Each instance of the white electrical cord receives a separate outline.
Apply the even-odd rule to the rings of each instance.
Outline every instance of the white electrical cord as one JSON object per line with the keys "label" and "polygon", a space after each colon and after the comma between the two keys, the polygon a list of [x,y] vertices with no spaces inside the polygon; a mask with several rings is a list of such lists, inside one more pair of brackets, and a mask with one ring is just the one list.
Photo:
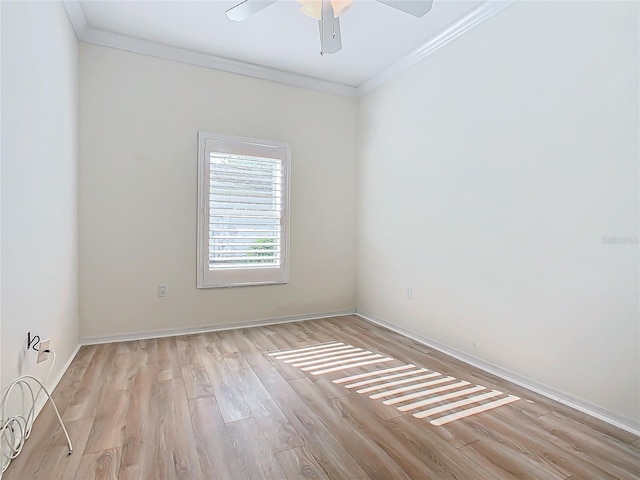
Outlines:
{"label": "white electrical cord", "polygon": [[[19,455],[26,441],[30,436],[35,418],[35,408],[40,395],[44,390],[48,400],[52,404],[59,422],[66,437],[70,455],[72,451],[72,445],[69,435],[60,415],[56,405],[50,393],[41,381],[30,375],[23,375],[11,382],[4,390],[0,404],[0,480],[11,461]],[[22,395],[22,407],[21,412],[25,412],[25,399],[30,399],[31,405],[26,414],[7,417],[5,411],[7,399],[18,386]],[[50,367],[45,378],[45,383],[54,368],[56,357],[55,352],[50,351],[53,357]],[[35,394],[30,382],[35,382],[41,388]],[[25,396],[28,391],[29,396]]]}

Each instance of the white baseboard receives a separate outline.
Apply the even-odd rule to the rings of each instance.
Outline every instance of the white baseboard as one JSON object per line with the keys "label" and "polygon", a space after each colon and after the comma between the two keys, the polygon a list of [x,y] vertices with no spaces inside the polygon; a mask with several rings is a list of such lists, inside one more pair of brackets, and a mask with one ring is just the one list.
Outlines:
{"label": "white baseboard", "polygon": [[50,390],[51,392],[55,389],[72,362],[74,360],[82,345],[78,344],[63,367],[56,376]]}
{"label": "white baseboard", "polygon": [[355,310],[327,312],[314,314],[284,317],[265,319],[247,322],[175,329],[129,333],[128,334],[90,337],[80,338],[80,345],[90,345],[159,338],[219,331],[272,325],[340,316],[356,314]]}
{"label": "white baseboard", "polygon": [[[63,367],[59,371],[56,375],[52,383],[48,385],[45,385],[47,389],[52,394],[64,375],[75,358],[81,346],[82,345],[78,344]],[[34,419],[37,418],[40,413],[48,401],[47,397],[45,397],[36,404],[34,414],[35,414]]]}
{"label": "white baseboard", "polygon": [[362,311],[346,310],[306,315],[275,318],[239,323],[177,329],[141,332],[109,336],[88,337],[80,339],[80,344],[58,376],[53,386],[54,389],[82,345],[88,345],[167,337],[270,325],[334,317],[354,314],[368,321],[386,328],[487,372],[553,400],[636,435],[640,435],[640,425],[628,419],[618,416],[599,407],[566,394],[534,380],[498,366],[489,363],[449,346],[422,336]]}
{"label": "white baseboard", "polygon": [[[35,389],[31,392],[35,397],[35,403],[33,406],[33,422],[31,422],[31,426],[35,425],[36,420],[46,404],[49,402],[49,398],[37,383],[29,378],[38,378],[29,374],[18,377],[23,379],[29,386]],[[79,351],[81,345],[77,345],[67,361],[59,371],[51,383],[47,382],[44,386],[47,392],[52,394]],[[19,414],[29,419],[28,413],[31,411],[31,405],[25,405],[26,401],[28,397],[23,395],[22,400],[22,405],[23,411]],[[6,457],[3,451],[2,459],[0,467],[7,468],[13,459]],[[9,442],[8,438],[3,438],[3,442]],[[28,436],[22,440],[28,441]],[[0,470],[0,479],[3,473]],[[47,378],[41,381],[46,382]],[[23,394],[27,393],[23,389]],[[3,445],[3,450],[7,445]],[[22,431],[20,435],[25,434]],[[3,395],[7,392],[3,391]],[[18,451],[17,455],[21,452]]]}
{"label": "white baseboard", "polygon": [[618,416],[599,407],[571,396],[531,379],[511,371],[484,361],[454,348],[431,339],[427,338],[383,320],[365,312],[357,311],[356,315],[370,322],[386,328],[416,341],[424,345],[439,351],[475,367],[558,402],[636,435],[640,435],[640,424],[636,423],[629,419]]}

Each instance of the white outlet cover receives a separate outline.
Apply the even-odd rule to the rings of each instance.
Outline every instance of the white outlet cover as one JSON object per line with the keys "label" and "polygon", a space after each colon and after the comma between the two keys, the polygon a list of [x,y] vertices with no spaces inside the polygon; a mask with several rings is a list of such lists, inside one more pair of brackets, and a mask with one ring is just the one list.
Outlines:
{"label": "white outlet cover", "polygon": [[47,360],[49,354],[46,350],[50,350],[50,344],[51,340],[50,339],[46,339],[46,340],[41,341],[38,346],[39,350],[38,349],[37,363],[39,363],[43,362]]}

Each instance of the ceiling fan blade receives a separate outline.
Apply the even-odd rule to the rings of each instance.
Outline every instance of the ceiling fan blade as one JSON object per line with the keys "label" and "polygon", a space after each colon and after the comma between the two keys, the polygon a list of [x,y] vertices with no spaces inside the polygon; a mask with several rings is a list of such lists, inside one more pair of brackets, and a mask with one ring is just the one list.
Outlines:
{"label": "ceiling fan blade", "polygon": [[322,6],[321,19],[319,20],[319,24],[321,48],[320,55],[336,53],[342,49],[340,26],[339,18],[335,17],[333,7],[329,0],[322,0]]}
{"label": "ceiling fan blade", "polygon": [[417,17],[422,17],[432,9],[432,0],[377,0],[378,2],[394,8]]}
{"label": "ceiling fan blade", "polygon": [[245,0],[237,5],[227,10],[226,9],[226,14],[229,19],[240,22],[245,20],[252,15],[276,2],[278,0]]}

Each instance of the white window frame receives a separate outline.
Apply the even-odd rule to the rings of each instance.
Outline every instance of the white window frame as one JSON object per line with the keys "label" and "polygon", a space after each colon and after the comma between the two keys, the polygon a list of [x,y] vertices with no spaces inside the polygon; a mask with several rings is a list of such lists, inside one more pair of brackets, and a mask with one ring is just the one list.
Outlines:
{"label": "white window frame", "polygon": [[[291,147],[286,143],[257,139],[202,132],[198,132],[198,209],[197,232],[197,288],[210,288],[278,284],[285,284],[289,282],[289,232],[290,216],[289,211]],[[280,225],[281,225],[281,258],[279,267],[271,268],[247,268],[228,270],[209,270],[209,204],[210,184],[209,180],[210,164],[210,153],[215,152],[280,159],[282,163],[282,189]]]}

